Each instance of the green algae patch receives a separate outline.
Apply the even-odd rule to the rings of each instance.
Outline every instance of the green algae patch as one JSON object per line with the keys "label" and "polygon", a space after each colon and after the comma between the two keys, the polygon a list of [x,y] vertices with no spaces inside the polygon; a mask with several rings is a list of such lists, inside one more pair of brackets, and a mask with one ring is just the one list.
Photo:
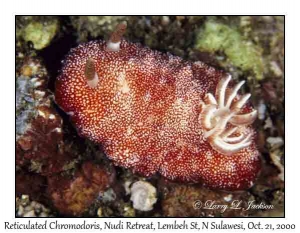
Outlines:
{"label": "green algae patch", "polygon": [[38,22],[32,22],[27,25],[24,29],[22,35],[24,40],[26,41],[30,41],[32,42],[35,49],[40,50],[48,46],[58,30],[58,20],[54,20],[46,23]]}
{"label": "green algae patch", "polygon": [[262,57],[262,49],[251,41],[245,39],[237,30],[226,25],[225,24],[209,21],[205,23],[205,24],[203,29],[198,33],[196,41],[196,48],[202,51],[213,53],[218,52],[223,52],[227,56],[228,62],[239,68],[243,71],[252,71],[258,80],[264,79],[264,67]]}

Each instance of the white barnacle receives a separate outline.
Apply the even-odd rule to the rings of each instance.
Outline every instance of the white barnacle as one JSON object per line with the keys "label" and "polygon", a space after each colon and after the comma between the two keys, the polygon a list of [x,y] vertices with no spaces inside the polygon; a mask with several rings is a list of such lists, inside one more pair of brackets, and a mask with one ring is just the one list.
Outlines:
{"label": "white barnacle", "polygon": [[131,192],[131,196],[130,200],[133,202],[133,208],[142,211],[149,211],[153,209],[153,205],[155,204],[157,200],[156,195],[156,188],[149,183],[150,182],[142,181],[136,181],[132,186],[130,190]]}
{"label": "white barnacle", "polygon": [[245,82],[243,80],[230,89],[227,86],[231,79],[231,75],[229,75],[222,79],[221,79],[217,86],[215,96],[210,93],[206,94],[204,101],[203,109],[200,118],[201,123],[204,129],[204,135],[207,139],[213,148],[223,154],[230,155],[250,145],[251,141],[252,135],[245,130],[245,126],[253,123],[257,116],[257,112],[256,110],[243,114],[239,113],[251,95],[247,94],[234,101],[237,96],[237,92]]}

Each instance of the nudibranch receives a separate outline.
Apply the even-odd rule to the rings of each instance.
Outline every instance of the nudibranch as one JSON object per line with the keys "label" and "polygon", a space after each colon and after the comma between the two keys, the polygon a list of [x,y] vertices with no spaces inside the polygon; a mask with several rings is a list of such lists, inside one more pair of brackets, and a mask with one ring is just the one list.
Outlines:
{"label": "nudibranch", "polygon": [[201,183],[205,186],[216,189],[235,190],[246,189],[252,186],[260,168],[260,155],[255,143],[255,131],[251,126],[257,115],[257,111],[247,102],[251,94],[239,95],[238,91],[244,83],[243,81],[231,86],[231,75],[215,69],[199,61],[193,62],[185,61],[179,57],[152,50],[139,44],[128,42],[122,38],[126,27],[126,23],[121,23],[117,28],[108,41],[94,41],[83,44],[71,50],[65,59],[61,73],[56,81],[55,98],[57,103],[70,117],[80,135],[102,145],[105,152],[115,165],[131,169],[135,172],[145,176],[150,176],[157,172],[169,179],[181,182]]}

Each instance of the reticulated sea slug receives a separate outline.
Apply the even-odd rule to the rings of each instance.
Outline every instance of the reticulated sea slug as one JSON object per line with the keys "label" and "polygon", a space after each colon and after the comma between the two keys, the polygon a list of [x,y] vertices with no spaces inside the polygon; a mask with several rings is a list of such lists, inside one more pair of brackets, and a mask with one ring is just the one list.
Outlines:
{"label": "reticulated sea slug", "polygon": [[120,24],[111,37],[109,41],[94,41],[80,45],[71,51],[65,60],[61,73],[56,82],[55,99],[59,106],[69,114],[80,135],[102,145],[108,157],[118,166],[126,167],[145,176],[150,176],[157,172],[169,179],[184,182],[196,182],[212,188],[232,190],[245,189],[251,187],[260,168],[259,153],[254,142],[255,132],[250,125],[255,119],[258,112],[245,102],[249,99],[250,94],[242,95],[237,94],[239,88],[243,85],[243,81],[230,87],[231,76],[206,65],[201,62],[193,62],[185,61],[179,57],[155,51],[127,41],[121,38],[126,24]]}

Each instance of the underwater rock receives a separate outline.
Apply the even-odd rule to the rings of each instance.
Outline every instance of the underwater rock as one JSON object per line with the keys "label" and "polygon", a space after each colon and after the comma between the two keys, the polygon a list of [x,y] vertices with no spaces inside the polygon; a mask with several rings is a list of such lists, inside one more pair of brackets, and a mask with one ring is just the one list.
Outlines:
{"label": "underwater rock", "polygon": [[[234,216],[243,217],[250,216],[254,212],[253,210],[245,211],[241,208],[247,208],[248,205],[247,202],[255,199],[246,191],[240,192],[234,192],[230,193],[226,192],[210,190],[205,188],[195,187],[195,186],[168,184],[171,186],[167,192],[166,191],[162,200],[162,205],[163,215],[169,217],[230,217]],[[238,204],[241,209],[229,208]]]}
{"label": "underwater rock", "polygon": [[54,217],[54,215],[49,208],[46,207],[42,204],[36,201],[32,201],[31,198],[31,196],[27,195],[21,195],[20,197],[16,197],[16,216],[19,217]]}
{"label": "underwater rock", "polygon": [[81,168],[77,170],[73,176],[69,176],[57,175],[48,177],[48,186],[47,191],[50,198],[53,204],[60,214],[74,216],[79,216],[86,211],[91,204],[95,201],[98,196],[100,192],[104,191],[109,188],[114,181],[115,177],[114,171],[105,167],[101,166],[89,161],[84,163]]}
{"label": "underwater rock", "polygon": [[237,67],[244,71],[252,71],[258,80],[264,79],[264,64],[262,58],[262,49],[250,41],[245,40],[242,36],[237,29],[231,28],[230,26],[220,23],[208,20],[204,25],[204,29],[199,31],[198,34],[196,44],[196,48],[202,51],[213,52],[224,52],[227,57],[232,64]]}
{"label": "underwater rock", "polygon": [[32,42],[35,49],[40,50],[48,46],[58,31],[59,29],[59,23],[57,19],[56,18],[48,17],[44,17],[38,18],[37,16],[36,20],[29,21],[29,22],[26,26],[22,27],[22,29],[18,34],[22,36],[23,39],[27,42]]}
{"label": "underwater rock", "polygon": [[95,38],[96,38],[100,36],[106,36],[108,32],[112,31],[120,22],[129,18],[129,16],[71,16],[70,18],[73,26],[76,30],[78,34],[79,40],[80,42],[87,41],[88,37]]}
{"label": "underwater rock", "polygon": [[71,163],[75,156],[72,151],[68,151],[64,145],[62,127],[62,119],[52,105],[52,96],[50,92],[47,88],[48,80],[48,74],[40,59],[25,57],[21,66],[20,71],[17,72],[16,88],[16,164],[21,167],[24,167],[28,170],[36,172],[45,175],[63,171],[66,164]]}
{"label": "underwater rock", "polygon": [[42,196],[44,192],[46,185],[46,178],[38,174],[30,173],[26,173],[22,171],[19,171],[16,175],[16,194],[17,196],[24,195],[28,195],[35,200],[40,200],[38,199],[43,198]]}

